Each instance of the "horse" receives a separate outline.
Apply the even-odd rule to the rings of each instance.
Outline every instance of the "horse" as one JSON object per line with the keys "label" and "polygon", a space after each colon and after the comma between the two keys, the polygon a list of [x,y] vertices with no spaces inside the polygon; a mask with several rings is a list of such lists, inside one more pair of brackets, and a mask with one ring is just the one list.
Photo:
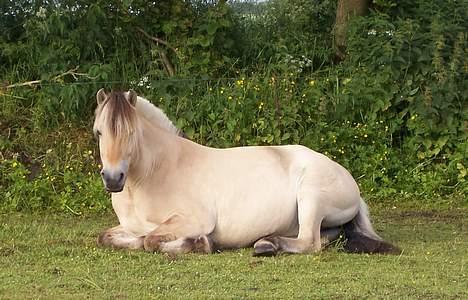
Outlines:
{"label": "horse", "polygon": [[136,249],[173,254],[194,252],[205,253],[253,246],[253,256],[272,256],[283,253],[313,253],[320,250],[343,233],[347,239],[344,249],[350,252],[394,254],[401,252],[399,248],[383,240],[373,229],[366,204],[361,197],[357,183],[346,169],[326,156],[301,145],[263,146],[252,146],[220,149],[203,146],[183,137],[181,133],[161,110],[132,90],[125,92],[99,90],[96,95],[97,103],[93,130],[98,142],[102,168],[100,172],[105,189],[111,193],[112,205],[120,224],[98,235],[97,244],[102,247]]}

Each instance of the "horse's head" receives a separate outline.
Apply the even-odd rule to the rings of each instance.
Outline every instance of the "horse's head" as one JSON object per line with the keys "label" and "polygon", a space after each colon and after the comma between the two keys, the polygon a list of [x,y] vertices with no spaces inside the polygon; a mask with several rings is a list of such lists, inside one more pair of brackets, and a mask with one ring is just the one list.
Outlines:
{"label": "horse's head", "polygon": [[93,130],[95,135],[98,140],[102,165],[101,176],[107,191],[112,192],[119,192],[123,190],[131,162],[137,153],[138,132],[137,127],[138,121],[135,108],[137,99],[137,95],[134,91],[124,92],[115,92],[107,93],[102,89],[98,91],[96,96],[98,105],[96,110]]}

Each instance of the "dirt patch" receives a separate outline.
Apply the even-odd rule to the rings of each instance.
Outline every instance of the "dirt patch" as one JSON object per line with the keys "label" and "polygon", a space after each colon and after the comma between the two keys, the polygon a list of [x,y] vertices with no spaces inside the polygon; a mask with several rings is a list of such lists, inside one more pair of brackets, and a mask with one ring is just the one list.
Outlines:
{"label": "dirt patch", "polygon": [[467,218],[468,214],[468,209],[457,209],[444,211],[432,210],[413,210],[403,211],[395,209],[384,212],[379,213],[380,216],[384,216],[391,219],[395,220],[406,219],[413,219],[411,218],[420,219],[427,219],[445,221],[462,221]]}

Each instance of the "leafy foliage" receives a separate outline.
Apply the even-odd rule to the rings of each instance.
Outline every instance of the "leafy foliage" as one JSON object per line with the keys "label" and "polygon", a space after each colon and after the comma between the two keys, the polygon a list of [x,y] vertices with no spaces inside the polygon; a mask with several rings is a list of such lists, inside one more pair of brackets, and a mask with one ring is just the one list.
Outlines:
{"label": "leafy foliage", "polygon": [[468,190],[466,179],[467,135],[467,4],[462,1],[417,1],[402,3],[388,0],[374,1],[370,15],[353,19],[349,28],[346,59],[338,65],[333,64],[332,30],[336,5],[335,1],[274,0],[266,2],[182,1],[49,1],[24,0],[1,2],[7,13],[0,20],[0,132],[0,195],[4,200],[1,210],[52,208],[65,211],[102,210],[110,206],[97,175],[95,146],[88,133],[95,105],[94,94],[100,87],[134,89],[167,112],[171,118],[192,140],[214,147],[300,143],[324,153],[347,167],[358,180],[366,196],[377,200],[396,197],[402,200],[416,196],[429,201],[436,195],[466,194]]}

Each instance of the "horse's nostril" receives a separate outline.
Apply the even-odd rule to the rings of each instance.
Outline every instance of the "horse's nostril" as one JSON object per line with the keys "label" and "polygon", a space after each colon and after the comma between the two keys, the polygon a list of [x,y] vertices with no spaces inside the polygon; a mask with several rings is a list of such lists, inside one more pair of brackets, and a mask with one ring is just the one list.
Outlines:
{"label": "horse's nostril", "polygon": [[121,172],[119,178],[119,182],[123,180],[124,176],[124,174],[125,173]]}

